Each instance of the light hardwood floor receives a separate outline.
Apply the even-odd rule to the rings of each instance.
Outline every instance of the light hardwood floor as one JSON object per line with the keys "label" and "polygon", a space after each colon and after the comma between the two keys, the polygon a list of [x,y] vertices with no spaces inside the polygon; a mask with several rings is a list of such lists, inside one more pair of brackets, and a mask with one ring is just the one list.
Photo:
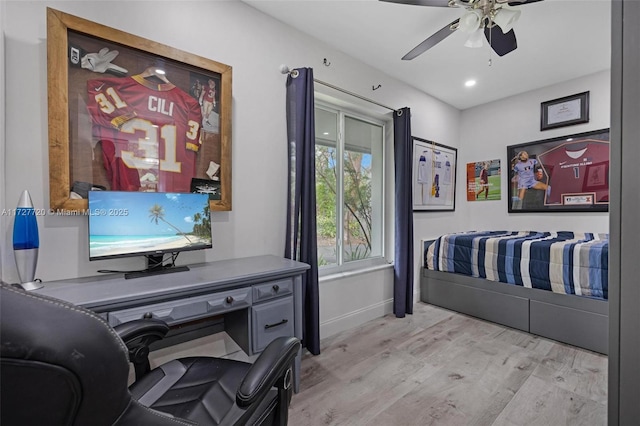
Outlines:
{"label": "light hardwood floor", "polygon": [[413,314],[401,319],[389,315],[356,328],[322,340],[320,356],[305,355],[302,360],[301,391],[292,398],[289,424],[293,426],[356,425],[406,426],[413,425],[536,425],[553,426],[569,425],[594,426],[606,424],[607,402],[607,357],[601,355],[422,303],[416,303]]}
{"label": "light hardwood floor", "polygon": [[[322,340],[320,356],[303,355],[301,369],[301,390],[292,398],[289,426],[393,426],[520,425],[561,426],[565,425],[588,426],[606,425],[607,383],[607,357],[570,346],[419,302],[414,305],[414,314],[399,319],[390,315]],[[201,355],[252,361],[226,333],[220,333],[151,352],[152,367],[178,357]]]}

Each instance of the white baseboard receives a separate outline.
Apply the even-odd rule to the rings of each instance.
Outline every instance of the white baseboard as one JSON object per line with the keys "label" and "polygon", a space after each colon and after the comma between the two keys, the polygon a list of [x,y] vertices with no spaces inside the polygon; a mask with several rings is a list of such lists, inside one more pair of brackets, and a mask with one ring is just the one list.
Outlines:
{"label": "white baseboard", "polygon": [[[393,298],[348,313],[320,323],[320,335],[321,339],[358,326],[370,321],[384,316],[393,312]],[[420,301],[419,285],[414,285],[414,303]]]}
{"label": "white baseboard", "polygon": [[379,303],[365,307],[338,317],[325,321],[320,324],[320,337],[325,338],[360,325],[393,312],[393,299],[389,299]]}

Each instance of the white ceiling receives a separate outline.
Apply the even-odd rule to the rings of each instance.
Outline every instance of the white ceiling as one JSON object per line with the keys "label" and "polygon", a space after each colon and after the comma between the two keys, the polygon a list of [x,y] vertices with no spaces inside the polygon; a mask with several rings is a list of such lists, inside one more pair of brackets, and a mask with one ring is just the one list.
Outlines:
{"label": "white ceiling", "polygon": [[[367,0],[241,0],[253,7],[334,47],[355,58],[437,98],[461,110],[513,95],[604,70],[610,69],[610,0],[547,0],[519,6],[522,13],[514,28],[518,44],[517,50],[499,58],[486,43],[481,49],[464,48],[466,35],[459,30],[420,56],[410,61],[400,60],[406,53],[428,37],[461,16],[463,9],[406,5]],[[477,85],[469,89],[463,85],[467,79],[477,79]]]}

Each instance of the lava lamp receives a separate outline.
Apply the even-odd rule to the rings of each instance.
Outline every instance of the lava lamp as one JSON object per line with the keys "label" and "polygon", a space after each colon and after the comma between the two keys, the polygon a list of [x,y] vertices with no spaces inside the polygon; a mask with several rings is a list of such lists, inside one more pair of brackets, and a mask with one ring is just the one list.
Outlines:
{"label": "lava lamp", "polygon": [[13,231],[13,246],[15,259],[21,286],[26,290],[34,290],[42,287],[40,280],[35,280],[35,275],[38,256],[39,242],[38,229],[35,211],[33,205],[29,192],[25,189],[20,198],[16,210]]}

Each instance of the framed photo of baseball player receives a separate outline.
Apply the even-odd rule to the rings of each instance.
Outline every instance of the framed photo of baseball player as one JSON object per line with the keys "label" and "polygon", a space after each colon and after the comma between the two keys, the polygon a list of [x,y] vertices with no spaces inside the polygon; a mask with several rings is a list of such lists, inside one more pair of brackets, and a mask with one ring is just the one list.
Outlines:
{"label": "framed photo of baseball player", "polygon": [[413,137],[412,175],[413,211],[455,211],[455,206],[456,167],[457,161],[457,149],[416,137]]}
{"label": "framed photo of baseball player", "polygon": [[231,211],[231,98],[232,67],[224,64],[52,9],[47,8],[50,194],[50,209],[81,212],[87,209],[87,192],[92,189],[120,191],[172,192],[205,192],[209,194],[211,211]]}
{"label": "framed photo of baseball player", "polygon": [[609,204],[609,168],[610,152],[609,129],[603,129],[594,131],[521,144],[507,147],[507,158],[509,163],[508,186],[508,209],[510,213],[533,212],[607,212]]}

